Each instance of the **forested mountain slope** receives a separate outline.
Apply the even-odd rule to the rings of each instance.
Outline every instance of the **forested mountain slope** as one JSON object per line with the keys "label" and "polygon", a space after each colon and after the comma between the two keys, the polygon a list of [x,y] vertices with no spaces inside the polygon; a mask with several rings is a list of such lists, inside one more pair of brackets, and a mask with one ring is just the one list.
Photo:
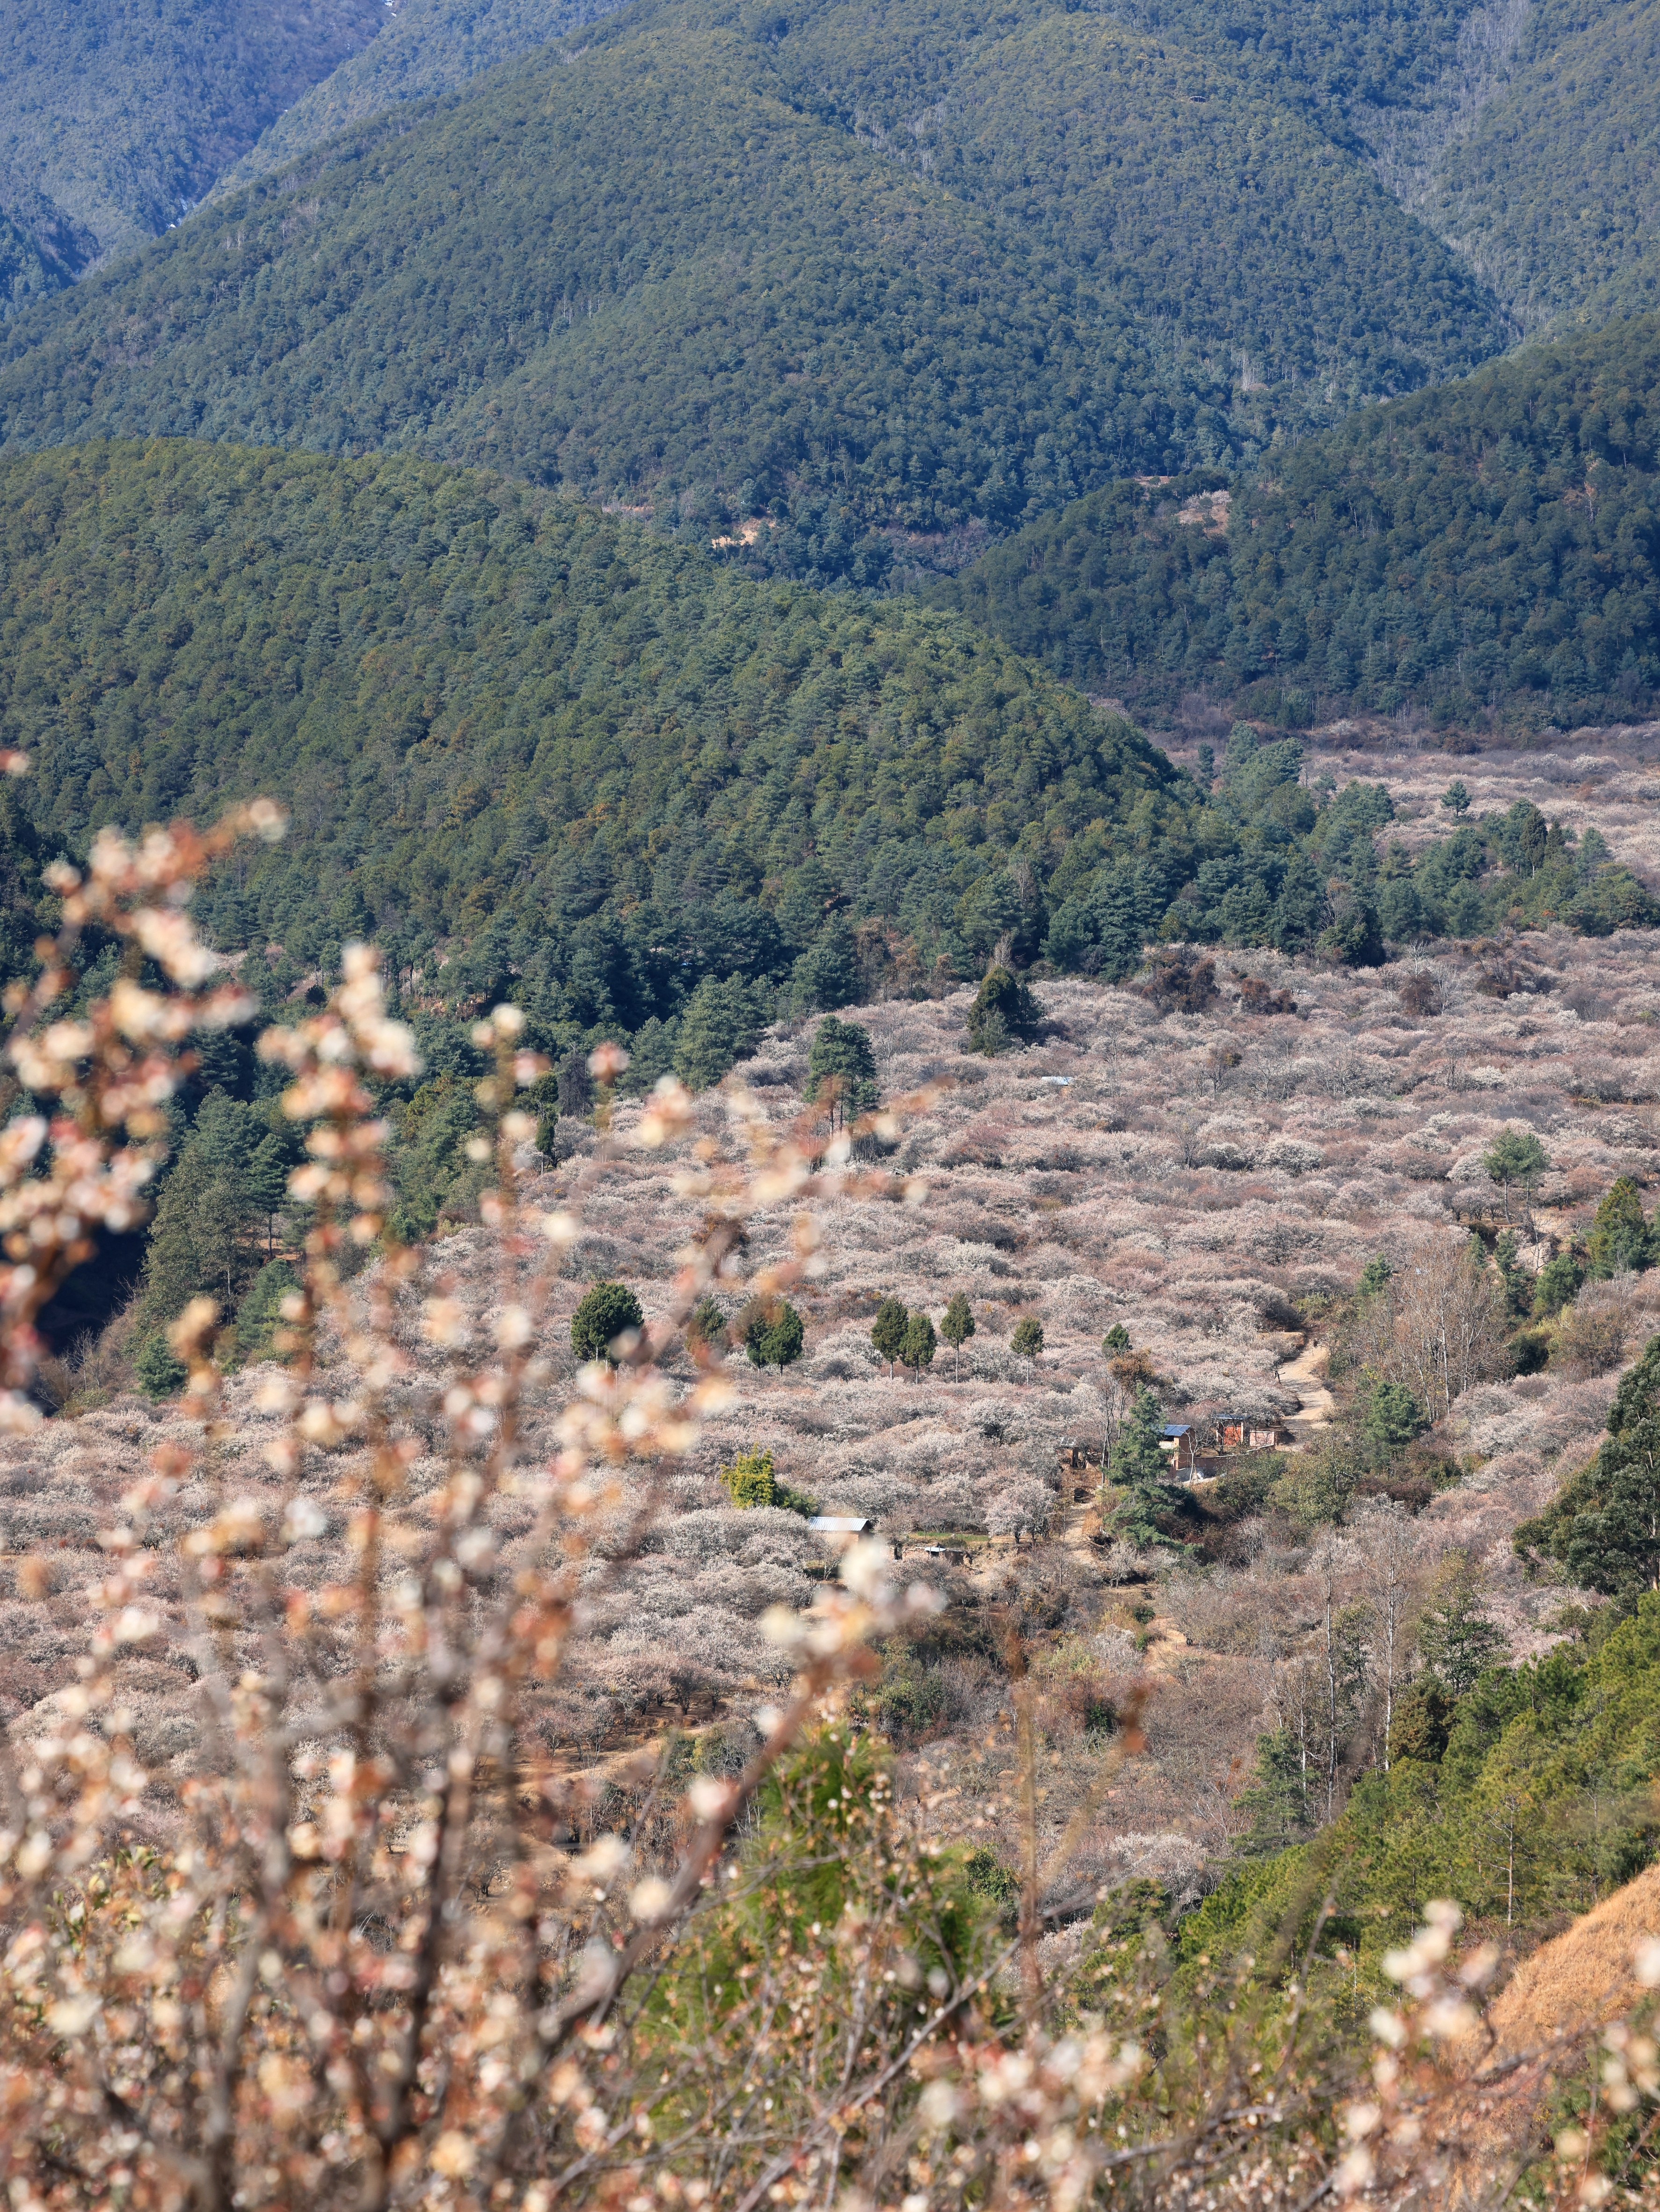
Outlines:
{"label": "forested mountain slope", "polygon": [[480,75],[568,34],[611,11],[620,0],[407,0],[370,45],[354,54],[305,93],[272,123],[252,148],[219,179],[214,190],[222,194],[285,165],[301,153],[395,104],[457,89]]}
{"label": "forested mountain slope", "polygon": [[1525,13],[1505,88],[1482,111],[1471,132],[1448,145],[1418,206],[1438,234],[1451,240],[1524,331],[1562,322],[1600,325],[1614,315],[1651,309],[1660,299],[1660,241],[1655,228],[1652,186],[1660,147],[1660,117],[1651,93],[1660,58],[1660,8],[1651,0],[1541,0]]}
{"label": "forested mountain slope", "polygon": [[1199,476],[1162,484],[1119,483],[1039,521],[933,592],[936,603],[958,608],[1062,675],[1152,710],[1195,686],[1296,724],[1356,706],[1389,712],[1413,702],[1451,721],[1491,708],[1513,720],[1573,725],[1650,709],[1660,689],[1660,318],[1644,317],[1487,367],[1466,381],[1356,414],[1337,428],[1277,452],[1254,477]]}
{"label": "forested mountain slope", "polygon": [[968,930],[982,952],[1023,915],[1000,864],[1023,851],[1031,926],[1041,927],[1041,872],[1075,840],[1086,872],[1113,846],[1151,855],[1172,896],[1197,793],[1139,735],[962,623],[895,599],[867,601],[751,580],[569,499],[407,461],[350,463],[212,446],[55,452],[0,475],[5,587],[0,604],[0,728],[35,757],[26,789],[46,845],[79,848],[99,823],[214,813],[235,793],[270,791],[293,808],[293,833],[244,879],[252,921],[307,957],[375,923],[425,943],[513,924],[563,973],[588,921],[631,915],[656,967],[757,975],[790,963],[838,908],[888,914],[928,941]]}
{"label": "forested mountain slope", "polygon": [[298,94],[374,36],[386,15],[380,0],[292,0],[279,9],[249,0],[10,0],[0,15],[0,208],[30,232],[71,224],[93,235],[96,251],[109,252],[155,236],[179,217]]}
{"label": "forested mountain slope", "polygon": [[1122,977],[1156,937],[1305,949],[1365,965],[1397,942],[1552,919],[1589,932],[1654,921],[1660,908],[1598,839],[1564,836],[1531,803],[1463,824],[1411,855],[1377,842],[1395,812],[1383,785],[1304,786],[1300,747],[1236,731],[1213,794],[1139,734],[982,633],[906,598],[829,594],[751,576],[568,497],[430,465],[164,443],[52,452],[0,470],[0,740],[33,757],[24,791],[43,852],[81,851],[100,823],[213,814],[234,796],[269,793],[293,811],[291,836],[214,887],[208,924],[221,945],[280,941],[301,967],[336,965],[342,941],[376,933],[398,967],[422,964],[449,1002],[514,985],[548,1019],[633,1033],[675,1017],[704,980],[733,988],[719,1011],[727,1056],[783,1002],[836,1006],[866,992],[980,975],[1001,945],[1023,962]]}
{"label": "forested mountain slope", "polygon": [[1280,421],[1327,420],[1357,397],[1444,378],[1497,349],[1506,330],[1453,258],[1308,118],[1272,101],[1248,69],[1031,0],[965,43],[931,137],[903,158],[831,95],[832,70],[873,44],[862,10],[826,10],[795,38],[708,9],[636,8],[431,107],[404,105],[287,172],[205,210],[143,257],[24,319],[0,384],[0,426],[14,447],[100,434],[181,433],[349,451],[407,447],[656,508],[703,534],[771,511],[765,556],[798,574],[879,582],[893,555],[889,532],[1001,532],[1112,477],[1255,453]]}

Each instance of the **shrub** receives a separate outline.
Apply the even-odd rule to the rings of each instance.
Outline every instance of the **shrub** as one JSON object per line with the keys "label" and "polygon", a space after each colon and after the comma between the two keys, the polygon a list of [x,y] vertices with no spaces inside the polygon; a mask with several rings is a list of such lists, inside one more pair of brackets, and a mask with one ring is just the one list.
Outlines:
{"label": "shrub", "polygon": [[727,1337],[726,1318],[717,1300],[711,1295],[707,1295],[697,1303],[687,1325],[686,1338],[688,1346],[695,1351],[715,1353],[724,1347]]}
{"label": "shrub", "polygon": [[1146,979],[1134,988],[1163,1012],[1201,1013],[1217,1000],[1214,963],[1189,946],[1178,946],[1156,954]]}
{"label": "shrub", "polygon": [[577,1304],[570,1326],[570,1342],[578,1357],[585,1360],[606,1359],[618,1338],[644,1328],[644,1313],[635,1295],[620,1282],[601,1281],[593,1285]]}
{"label": "shrub", "polygon": [[771,1450],[740,1454],[732,1465],[721,1468],[720,1479],[736,1507],[741,1510],[775,1509],[808,1517],[818,1511],[817,1500],[781,1481],[776,1475]]}
{"label": "shrub", "polygon": [[1576,1382],[1611,1371],[1620,1364],[1625,1355],[1627,1325],[1627,1315],[1618,1304],[1593,1304],[1590,1293],[1565,1310],[1551,1347],[1550,1365]]}

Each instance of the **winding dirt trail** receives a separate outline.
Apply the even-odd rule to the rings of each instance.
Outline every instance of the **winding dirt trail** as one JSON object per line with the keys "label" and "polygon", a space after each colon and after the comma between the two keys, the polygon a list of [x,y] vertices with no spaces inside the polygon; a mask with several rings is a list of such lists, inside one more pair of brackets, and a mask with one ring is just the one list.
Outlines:
{"label": "winding dirt trail", "polygon": [[1276,1374],[1280,1383],[1297,1392],[1300,1408],[1288,1421],[1301,1443],[1312,1441],[1312,1431],[1329,1425],[1335,1413],[1335,1400],[1323,1378],[1329,1359],[1329,1346],[1312,1342],[1293,1360],[1281,1364]]}

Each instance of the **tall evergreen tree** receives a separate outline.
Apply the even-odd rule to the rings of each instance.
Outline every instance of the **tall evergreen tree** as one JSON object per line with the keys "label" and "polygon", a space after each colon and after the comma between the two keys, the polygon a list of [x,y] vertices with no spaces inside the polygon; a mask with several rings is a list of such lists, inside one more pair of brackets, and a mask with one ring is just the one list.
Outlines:
{"label": "tall evergreen tree", "polygon": [[1158,1401],[1149,1389],[1139,1388],[1128,1419],[1123,1423],[1110,1458],[1108,1474],[1112,1483],[1128,1490],[1164,1486],[1169,1467],[1161,1447],[1162,1414]]}
{"label": "tall evergreen tree", "polygon": [[1513,1540],[1517,1553],[1536,1566],[1554,1559],[1580,1585],[1629,1601],[1644,1591],[1660,1589],[1660,1336],[1656,1336],[1619,1384],[1607,1419],[1607,1439],[1591,1461],[1568,1481],[1544,1514],[1518,1527]]}
{"label": "tall evergreen tree", "polygon": [[754,997],[740,976],[721,980],[706,975],[698,984],[680,1019],[674,1057],[674,1071],[690,1089],[700,1091],[719,1082],[739,1060],[752,1051],[764,1024]]}
{"label": "tall evergreen tree", "polygon": [[806,1097],[811,1102],[828,1098],[832,1128],[839,1121],[843,1125],[871,1110],[878,1103],[879,1089],[874,1054],[869,1032],[858,1024],[842,1022],[834,1013],[827,1013],[819,1023],[810,1051]]}
{"label": "tall evergreen tree", "polygon": [[926,1311],[918,1310],[909,1314],[901,1353],[903,1363],[912,1369],[919,1380],[923,1367],[931,1365],[935,1355],[937,1336],[932,1320]]}
{"label": "tall evergreen tree", "polygon": [[966,1295],[959,1290],[953,1297],[947,1307],[940,1326],[940,1334],[953,1351],[953,1377],[957,1376],[961,1347],[976,1331],[976,1325]]}
{"label": "tall evergreen tree", "polygon": [[1426,1607],[1419,1626],[1419,1644],[1426,1668],[1453,1701],[1465,1695],[1485,1668],[1499,1662],[1508,1652],[1508,1642],[1502,1631],[1489,1619],[1480,1586],[1467,1561],[1456,1557],[1440,1583],[1434,1601]]}
{"label": "tall evergreen tree", "polygon": [[842,915],[833,915],[794,965],[793,983],[796,1004],[804,1011],[836,1009],[856,1002],[860,994],[857,947],[850,927]]}
{"label": "tall evergreen tree", "polygon": [[1619,1273],[1640,1271],[1648,1266],[1651,1252],[1651,1233],[1644,1216],[1639,1192],[1633,1177],[1622,1176],[1614,1182],[1598,1206],[1586,1240],[1587,1268],[1593,1279],[1605,1279]]}
{"label": "tall evergreen tree", "polygon": [[608,1358],[613,1343],[626,1333],[644,1328],[644,1316],[637,1297],[623,1284],[614,1281],[601,1281],[593,1284],[579,1302],[570,1323],[570,1342],[579,1358],[590,1361]]}
{"label": "tall evergreen tree", "polygon": [[891,1369],[898,1358],[903,1347],[909,1318],[908,1310],[901,1299],[889,1296],[879,1304],[871,1333],[873,1344]]}

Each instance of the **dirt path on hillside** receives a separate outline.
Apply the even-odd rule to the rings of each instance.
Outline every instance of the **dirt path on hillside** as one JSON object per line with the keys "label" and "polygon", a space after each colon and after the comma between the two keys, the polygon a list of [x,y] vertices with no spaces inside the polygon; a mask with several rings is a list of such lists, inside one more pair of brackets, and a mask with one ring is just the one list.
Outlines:
{"label": "dirt path on hillside", "polygon": [[1301,1443],[1312,1441],[1312,1432],[1330,1424],[1335,1412],[1335,1400],[1323,1378],[1329,1361],[1329,1346],[1313,1342],[1293,1361],[1283,1364],[1276,1372],[1279,1383],[1297,1392],[1300,1408],[1289,1422]]}

